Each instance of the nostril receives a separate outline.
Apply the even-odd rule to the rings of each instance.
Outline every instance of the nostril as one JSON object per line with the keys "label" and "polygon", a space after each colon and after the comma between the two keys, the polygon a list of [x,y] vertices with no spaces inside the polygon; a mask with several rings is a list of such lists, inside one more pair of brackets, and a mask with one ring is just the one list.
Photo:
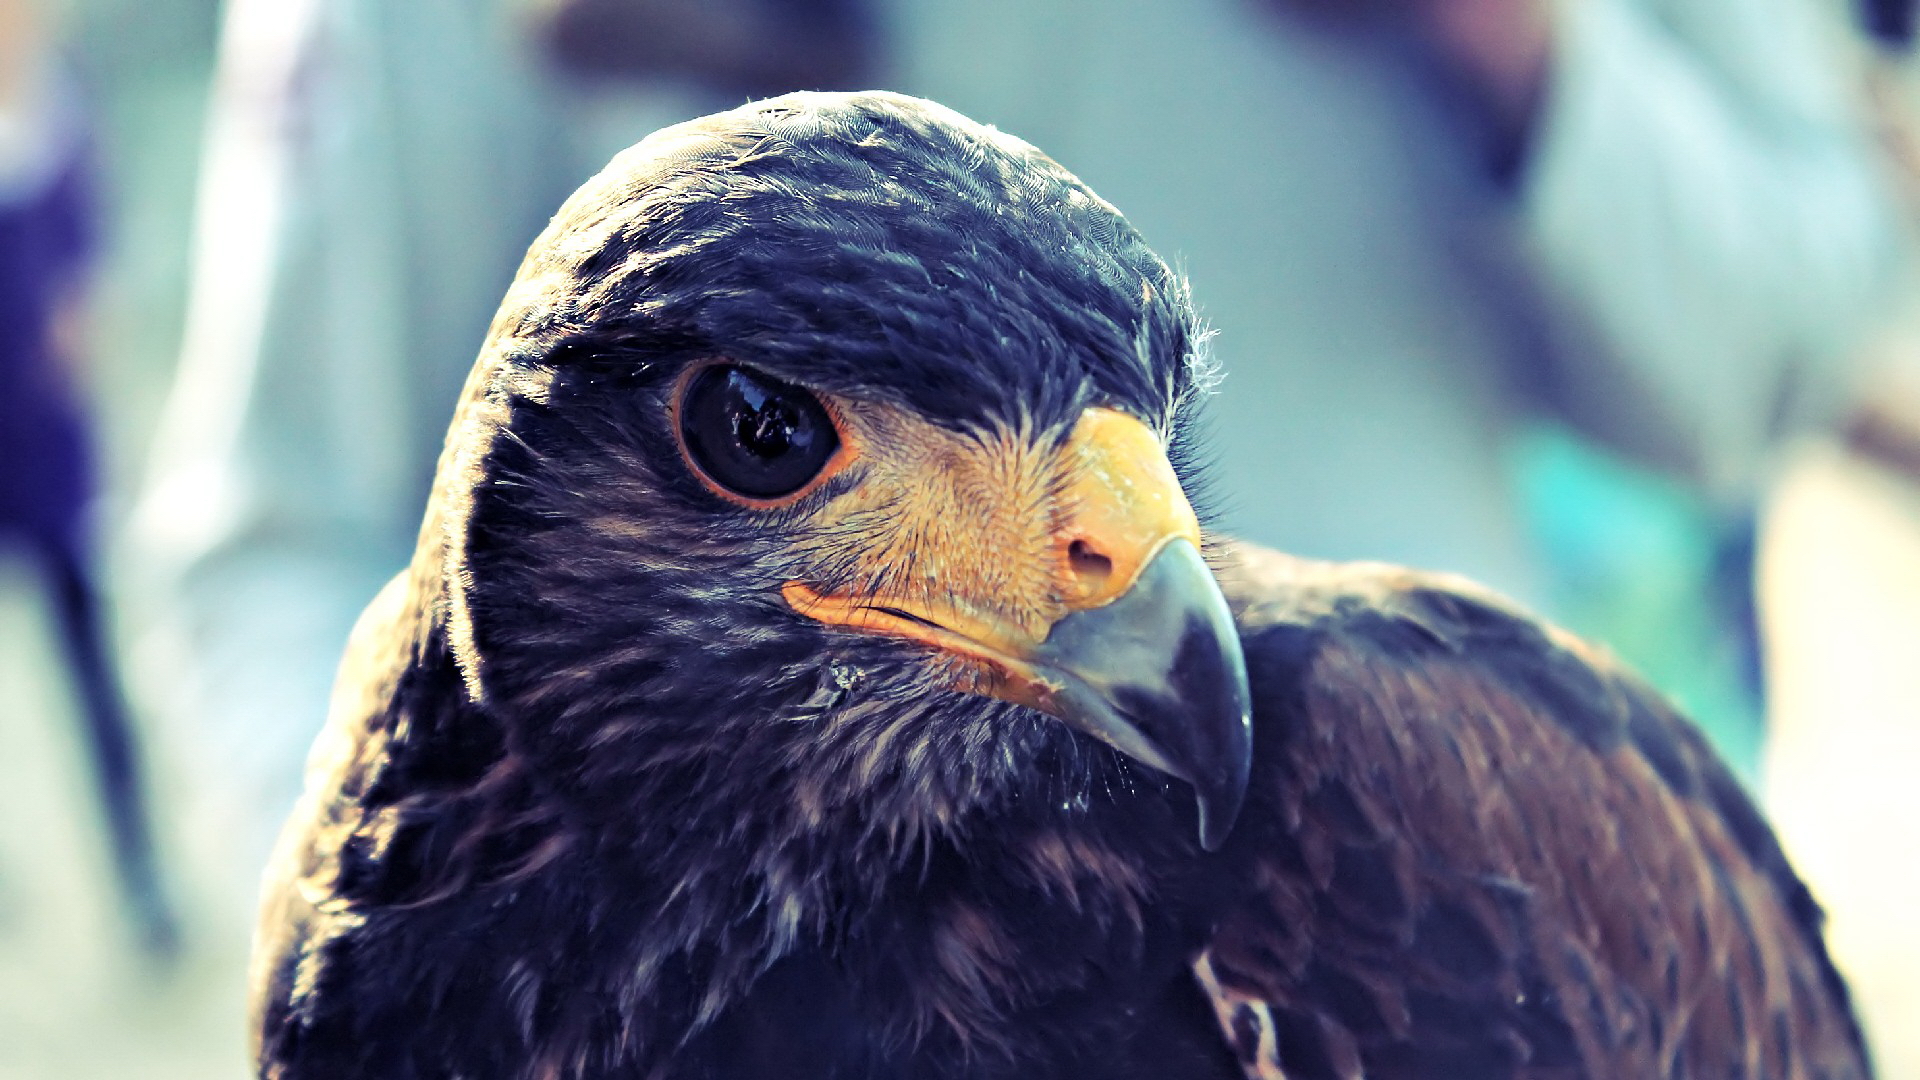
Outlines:
{"label": "nostril", "polygon": [[1104,583],[1113,571],[1112,560],[1098,551],[1084,539],[1076,539],[1068,546],[1068,560],[1074,574],[1090,586],[1097,586]]}

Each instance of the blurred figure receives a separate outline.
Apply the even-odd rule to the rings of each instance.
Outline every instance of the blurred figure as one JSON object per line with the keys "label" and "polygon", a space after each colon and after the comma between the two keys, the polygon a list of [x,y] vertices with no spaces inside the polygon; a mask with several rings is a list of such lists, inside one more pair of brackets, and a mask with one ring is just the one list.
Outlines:
{"label": "blurred figure", "polygon": [[157,955],[169,956],[174,944],[174,921],[162,888],[145,804],[139,747],[127,715],[95,581],[89,509],[97,487],[91,427],[79,380],[83,310],[97,217],[92,188],[93,168],[82,109],[53,51],[37,5],[29,0],[0,0],[0,383],[7,387],[0,418],[0,550],[21,551],[35,562],[47,590],[85,728],[82,734],[91,761],[127,910],[143,945]]}
{"label": "blurred figure", "polygon": [[135,532],[162,583],[145,607],[157,615],[140,651],[142,679],[193,789],[187,831],[195,865],[211,875],[209,900],[229,920],[249,922],[259,869],[300,786],[301,762],[324,714],[333,668],[355,616],[410,554],[433,467],[461,383],[522,252],[564,197],[615,153],[655,128],[803,81],[819,88],[858,82],[872,45],[859,0],[426,0],[233,0],[226,9],[202,183],[190,307],[180,370],[162,425]]}

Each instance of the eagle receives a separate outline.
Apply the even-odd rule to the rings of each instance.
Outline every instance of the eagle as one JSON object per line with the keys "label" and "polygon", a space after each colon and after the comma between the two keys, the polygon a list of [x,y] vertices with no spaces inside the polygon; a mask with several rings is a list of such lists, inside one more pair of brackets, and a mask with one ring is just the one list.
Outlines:
{"label": "eagle", "polygon": [[411,564],[372,601],[351,638],[303,795],[268,872],[251,982],[257,1073],[271,1080],[1227,1080],[1868,1077],[1867,1055],[1811,897],[1740,785],[1687,720],[1603,654],[1465,581],[1395,567],[1300,560],[1216,536],[1194,509],[1203,460],[1196,414],[1216,383],[1189,289],[1115,208],[1033,146],[924,99],[871,92],[785,95],[659,131],[617,157],[564,204],[524,258],[458,403]]}

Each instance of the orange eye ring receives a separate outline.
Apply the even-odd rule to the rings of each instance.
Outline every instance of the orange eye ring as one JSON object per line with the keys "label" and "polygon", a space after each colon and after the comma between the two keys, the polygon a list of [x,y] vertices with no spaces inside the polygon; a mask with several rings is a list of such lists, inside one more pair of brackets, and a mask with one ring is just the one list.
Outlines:
{"label": "orange eye ring", "polygon": [[755,510],[773,510],[790,506],[813,492],[857,457],[857,443],[848,433],[844,410],[832,399],[748,365],[721,357],[693,364],[676,379],[670,394],[668,419],[684,464],[708,490],[736,505]]}

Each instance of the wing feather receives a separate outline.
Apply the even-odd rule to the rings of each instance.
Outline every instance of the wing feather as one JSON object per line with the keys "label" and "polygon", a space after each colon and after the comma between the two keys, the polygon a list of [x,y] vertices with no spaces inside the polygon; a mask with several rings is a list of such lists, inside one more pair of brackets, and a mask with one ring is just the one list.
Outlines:
{"label": "wing feather", "polygon": [[1376,565],[1314,563],[1241,547],[1223,574],[1243,632],[1255,697],[1255,788],[1230,850],[1247,861],[1250,889],[1221,923],[1196,971],[1250,1077],[1295,1080],[1416,1077],[1763,1077],[1790,1080],[1869,1076],[1866,1055],[1841,982],[1822,946],[1819,911],[1745,793],[1691,725],[1610,659],[1462,581]]}

